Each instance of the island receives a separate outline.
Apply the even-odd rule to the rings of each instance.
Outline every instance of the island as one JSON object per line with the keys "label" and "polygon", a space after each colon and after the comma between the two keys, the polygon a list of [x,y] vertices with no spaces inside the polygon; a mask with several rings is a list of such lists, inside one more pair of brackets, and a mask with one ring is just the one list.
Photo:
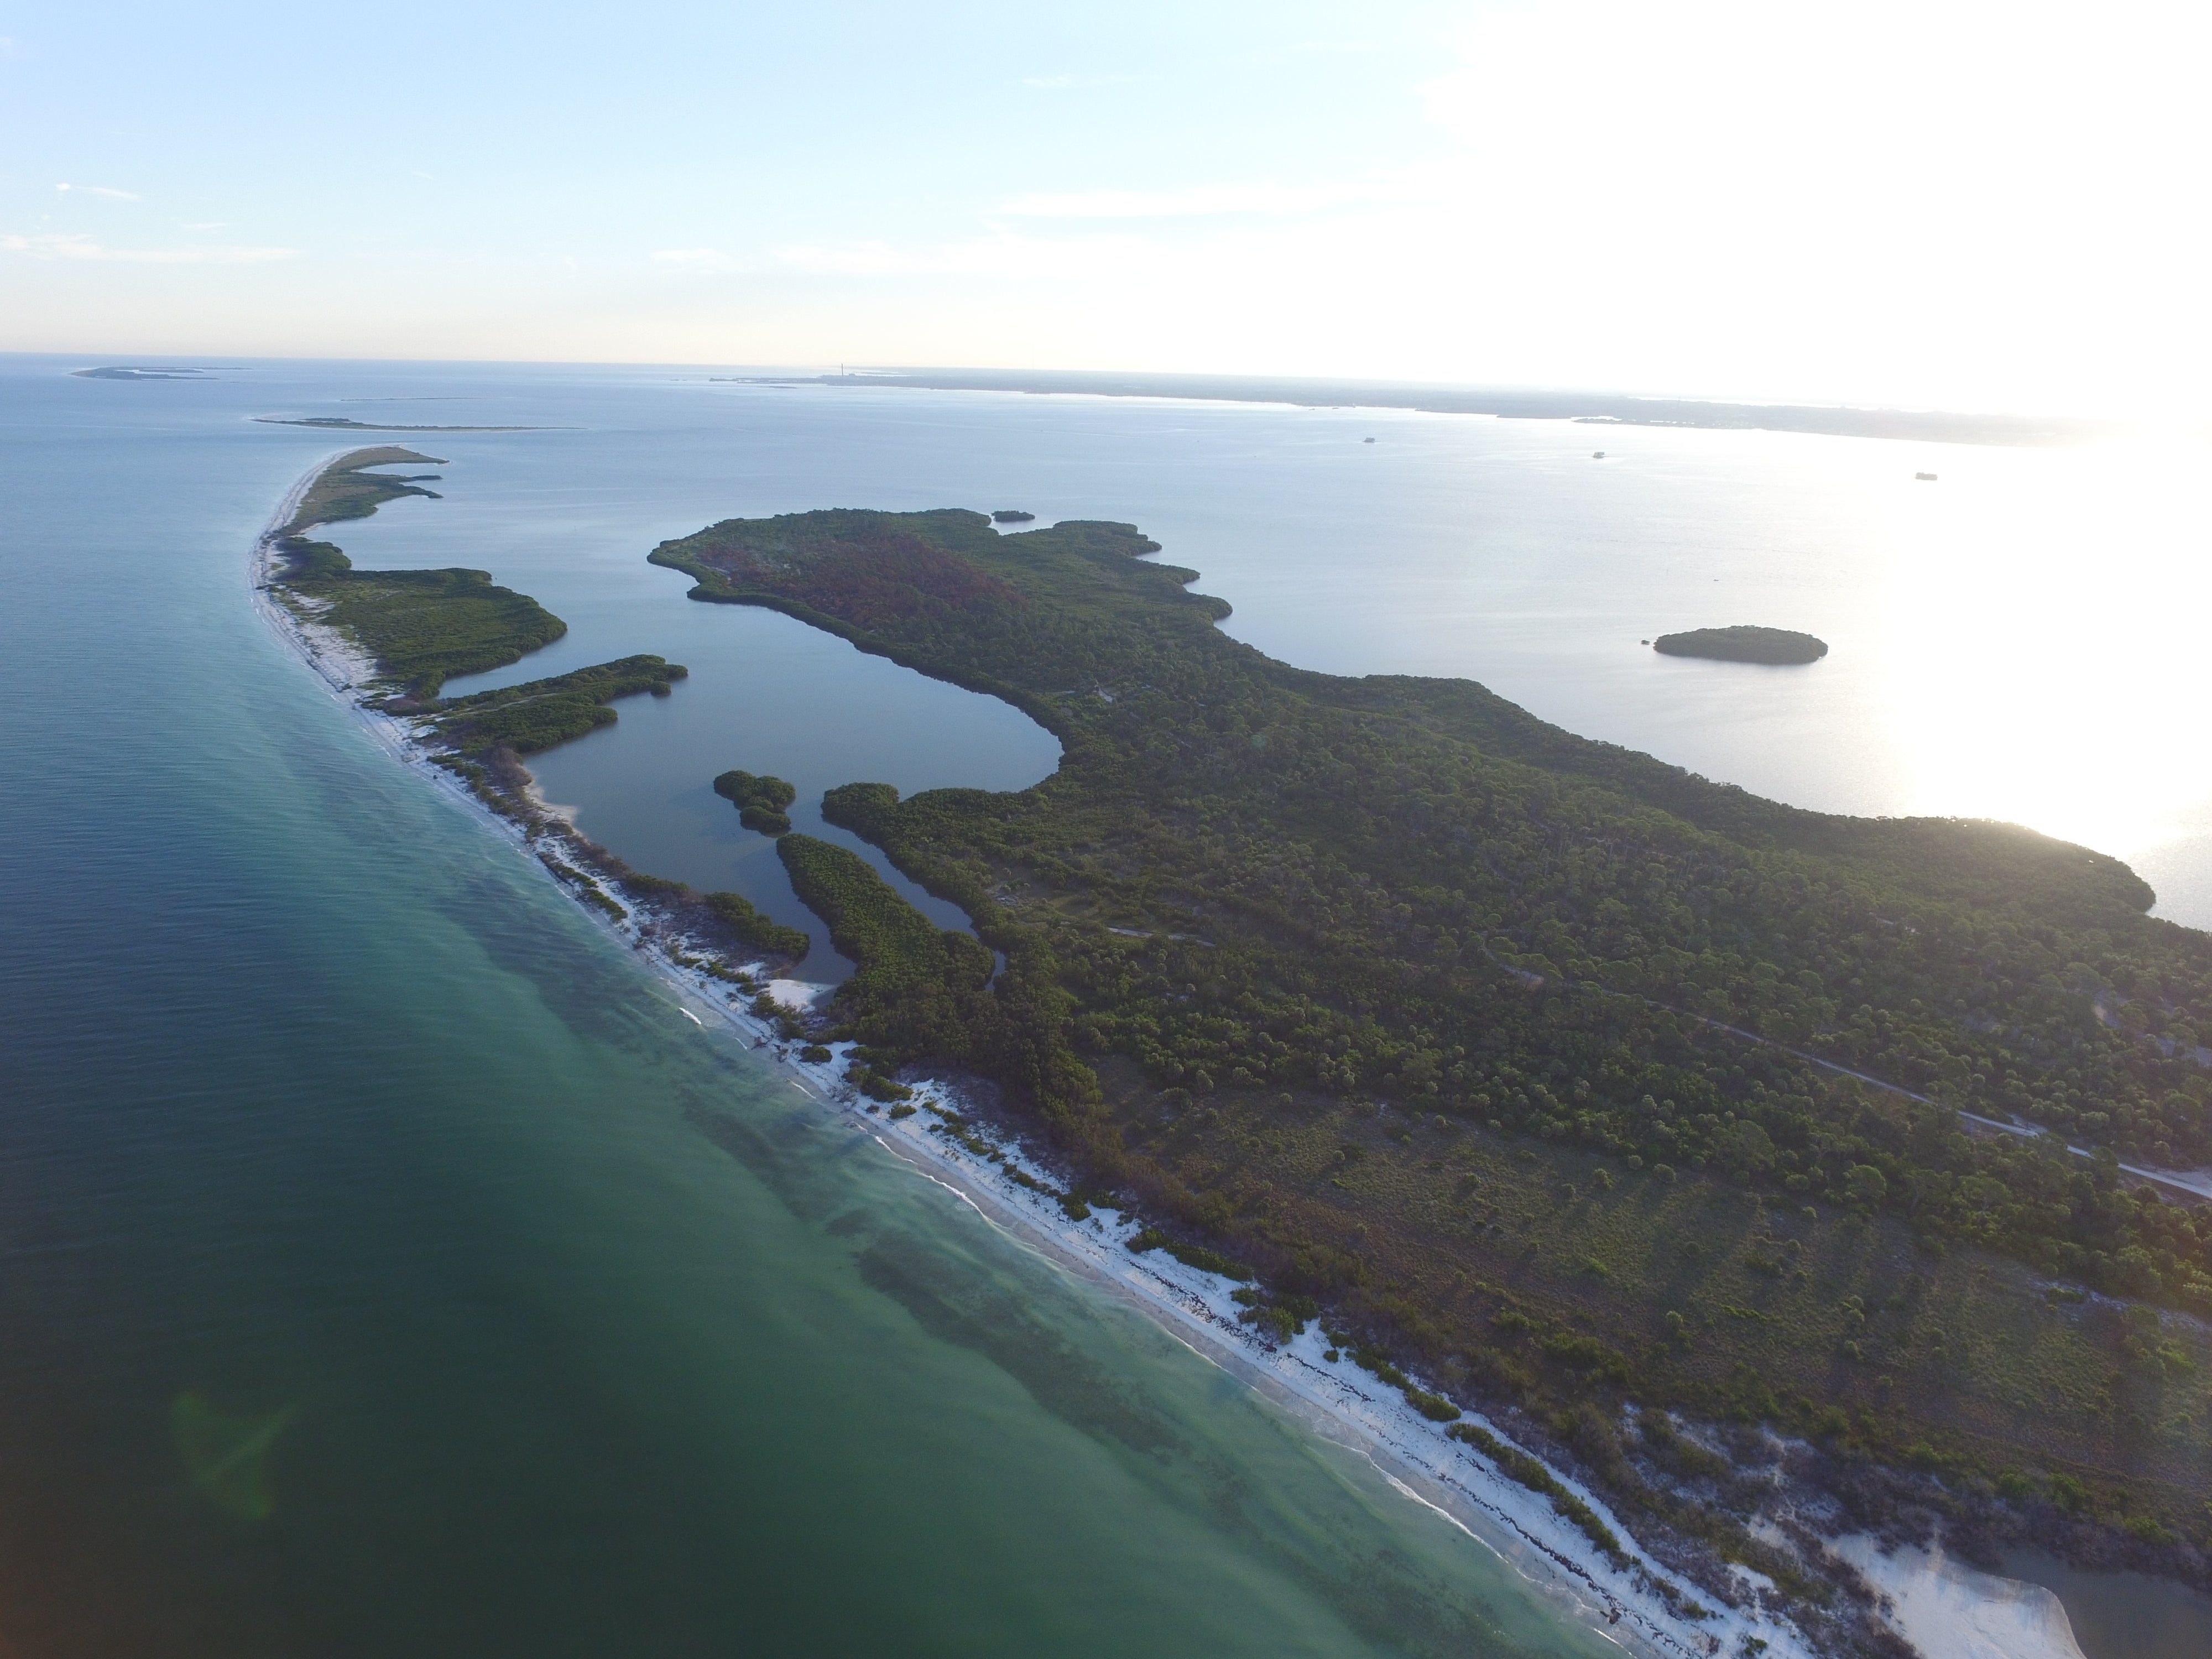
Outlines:
{"label": "island", "polygon": [[536,798],[526,757],[606,722],[623,696],[668,694],[684,670],[648,655],[457,698],[445,679],[557,637],[560,620],[479,571],[360,572],[309,529],[424,489],[431,458],[386,447],[332,463],[269,539],[269,586],[289,619],[367,652],[365,694],[647,959],[712,988],[840,1107],[1061,1224],[1073,1250],[1109,1210],[1117,1260],[1164,1261],[1160,1293],[1243,1341],[1344,1382],[1356,1424],[1389,1411],[1525,1498],[1511,1524],[1564,1572],[1690,1653],[1780,1612],[1824,1652],[1896,1652],[1837,1535],[1927,1540],[1990,1564],[2017,1547],[2203,1583],[2212,1576],[2212,1212],[2180,1171],[2212,1164],[2212,1079],[2194,1042],[2212,1023],[2212,938],[2150,917],[2151,890],[2120,861],[2009,825],[1936,819],[1861,820],[1792,809],[1546,724],[1472,681],[1310,672],[1228,637],[1228,611],[1134,525],[1079,520],[1004,534],[986,513],[837,510],[718,522],[651,551],[702,603],[761,606],[1025,711],[1063,744],[1054,775],[1017,793],[848,782],[823,796],[821,816],[970,919],[974,933],[937,927],[852,848],[790,829],[791,784],[738,768],[714,775],[856,971],[819,1004],[780,999],[775,978],[810,943],[734,894],[703,893],[631,869]]}
{"label": "island", "polygon": [[1014,523],[1026,523],[1034,521],[1036,514],[1028,511],[1003,509],[993,512],[991,517],[994,522],[1001,524]]}
{"label": "island", "polygon": [[103,366],[70,371],[72,377],[126,381],[204,380],[215,371],[205,368],[187,367],[149,368],[130,366]]}
{"label": "island", "polygon": [[1651,641],[1652,647],[1663,654],[1774,665],[1796,665],[1811,663],[1826,656],[1829,647],[1824,641],[1801,632],[1752,625],[1737,625],[1662,635]]}
{"label": "island", "polygon": [[714,780],[713,789],[738,807],[744,827],[775,837],[787,833],[793,828],[786,810],[796,800],[796,787],[784,780],[770,775],[757,775],[746,770],[735,769],[720,774]]}
{"label": "island", "polygon": [[831,789],[822,812],[969,916],[1000,971],[839,849],[796,834],[778,843],[799,890],[859,967],[806,1030],[872,1102],[935,1079],[971,1079],[945,1134],[1014,1136],[1055,1170],[1073,1214],[1105,1203],[1150,1218],[1140,1243],[1236,1270],[1243,1321],[1273,1341],[1321,1322],[1331,1344],[1422,1416],[1467,1428],[1461,1440],[1535,1491],[1566,1470],[1636,1534],[1628,1541],[1584,1505],[1575,1522],[1605,1559],[1661,1559],[1720,1603],[1745,1606],[1744,1565],[1840,1650],[1867,1635],[1820,1534],[1931,1526],[1980,1559],[2021,1543],[2205,1582],[2212,1431],[2212,1214],[2176,1171],[2212,1162],[2212,1074],[2159,1035],[2197,1030],[2212,1012],[2212,939],[2148,917],[2151,891],[2118,860],[2005,824],[1857,819],[1794,810],[1545,724],[1469,681],[1316,674],[1270,659],[1216,626],[1228,612],[1132,525],[1081,520],[1003,536],[981,513],[829,511],[719,523],[653,550],[702,602],[770,607],[923,673],[1002,697],[1060,738],[1060,769],[1028,791]]}

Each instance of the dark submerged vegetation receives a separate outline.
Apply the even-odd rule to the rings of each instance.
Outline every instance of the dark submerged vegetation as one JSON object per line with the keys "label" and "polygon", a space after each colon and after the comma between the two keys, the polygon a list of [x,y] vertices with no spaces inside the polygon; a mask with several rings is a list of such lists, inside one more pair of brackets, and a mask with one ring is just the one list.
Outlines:
{"label": "dark submerged vegetation", "polygon": [[[1035,1110],[1090,1191],[1123,1194],[1168,1237],[1254,1267],[1273,1297],[1309,1297],[1454,1392],[1512,1413],[1516,1436],[1588,1472],[1625,1506],[1779,1577],[1729,1501],[1671,1498],[1696,1449],[1611,1428],[1631,1407],[1662,1405],[1800,1436],[1859,1523],[1887,1528],[1903,1508],[1987,1528],[2005,1514],[2099,1517],[2138,1565],[2202,1578],[2212,1515],[2203,1508],[2212,1212],[2118,1167],[2212,1163],[2212,939],[2147,917],[2149,890],[2119,862],[2006,825],[1941,820],[1863,821],[1796,811],[1546,726],[1471,683],[1303,673],[1229,640],[1212,625],[1224,612],[1130,526],[1078,522],[1001,538],[979,514],[838,513],[718,524],[652,556],[694,577],[693,598],[778,608],[922,672],[1006,697],[1061,738],[1056,776],[1018,794],[848,785],[823,809],[968,914],[1006,966],[932,927],[853,855],[799,836],[781,842],[796,887],[862,968],[832,1005],[842,1031],[865,1035],[880,1071],[928,1059],[975,1068]],[[2027,1441],[2039,1465],[2017,1503],[1992,1484]]]}

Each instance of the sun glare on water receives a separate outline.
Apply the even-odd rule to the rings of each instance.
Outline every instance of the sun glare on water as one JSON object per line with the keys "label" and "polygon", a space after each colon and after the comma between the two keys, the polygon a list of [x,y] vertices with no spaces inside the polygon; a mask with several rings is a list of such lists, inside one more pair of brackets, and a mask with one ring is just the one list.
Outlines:
{"label": "sun glare on water", "polygon": [[2212,809],[2212,782],[2203,737],[2207,617],[2212,617],[2212,559],[2203,504],[2210,454],[2200,437],[2175,437],[2067,451],[1963,452],[1897,528],[1881,678],[1911,810],[2008,819],[2125,856],[2189,833]]}

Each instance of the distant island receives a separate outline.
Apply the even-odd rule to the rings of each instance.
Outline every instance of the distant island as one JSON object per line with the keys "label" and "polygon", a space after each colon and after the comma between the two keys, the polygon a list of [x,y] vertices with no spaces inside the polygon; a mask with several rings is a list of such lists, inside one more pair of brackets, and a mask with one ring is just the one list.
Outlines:
{"label": "distant island", "polygon": [[544,428],[517,425],[441,425],[363,422],[346,417],[318,416],[293,418],[261,416],[253,418],[257,422],[342,431],[378,431],[424,433],[501,432],[541,430]]}
{"label": "distant island", "polygon": [[992,513],[990,516],[995,523],[1023,523],[1034,521],[1036,514],[1021,510],[998,510]]}
{"label": "distant island", "polygon": [[124,380],[204,380],[213,370],[195,368],[144,368],[128,366],[104,366],[71,371],[72,377]]}
{"label": "distant island", "polygon": [[1685,631],[1662,635],[1652,641],[1653,648],[1664,654],[1775,665],[1808,665],[1827,655],[1827,643],[1806,633],[1753,625],[1736,625]]}

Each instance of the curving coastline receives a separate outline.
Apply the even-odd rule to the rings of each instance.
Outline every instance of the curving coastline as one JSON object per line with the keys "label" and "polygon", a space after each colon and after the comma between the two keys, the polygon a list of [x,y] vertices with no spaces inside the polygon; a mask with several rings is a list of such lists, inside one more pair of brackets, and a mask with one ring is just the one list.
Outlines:
{"label": "curving coastline", "polygon": [[[617,906],[562,875],[559,855],[604,853],[550,808],[525,817],[492,806],[477,787],[439,761],[424,717],[378,708],[377,663],[337,630],[279,602],[270,591],[283,541],[318,479],[363,452],[325,455],[287,492],[254,544],[250,565],[254,607],[383,748],[501,836],[668,989],[696,1024],[724,1024],[827,1111],[969,1206],[987,1223],[1146,1316],[1322,1435],[1367,1458],[1395,1488],[1444,1516],[1509,1565],[1563,1616],[1631,1652],[1662,1659],[1693,1659],[1760,1640],[1778,1657],[1811,1659],[1815,1650],[1788,1620],[1746,1608],[1706,1610],[1688,1583],[1637,1557],[1626,1570],[1610,1564],[1545,1498],[1505,1477],[1346,1357],[1331,1364],[1318,1330],[1279,1344],[1238,1319],[1237,1281],[1175,1261],[1165,1250],[1129,1251],[1144,1224],[1129,1213],[1063,1203],[1058,1176],[1018,1143],[987,1128],[966,1112],[961,1079],[925,1079],[893,1116],[843,1079],[853,1043],[831,1044],[829,1060],[805,1060],[788,1024],[762,1011],[762,1003],[805,1008],[820,988],[770,978],[761,998],[735,991],[703,954],[714,947],[648,903]],[[1599,1496],[1555,1470],[1557,1483],[1625,1539],[1630,1533]],[[768,973],[772,958],[745,963],[748,973]]]}
{"label": "curving coastline", "polygon": [[[1130,1251],[1144,1228],[1133,1216],[1102,1206],[1089,1210],[1058,1189],[1065,1178],[976,1120],[958,1077],[928,1078],[914,1085],[909,1108],[884,1115],[842,1079],[851,1043],[831,1045],[827,1060],[805,1060],[792,1024],[760,1012],[700,959],[716,946],[685,932],[682,919],[631,897],[628,911],[566,878],[550,851],[602,852],[554,814],[504,811],[438,759],[422,719],[369,707],[376,665],[329,628],[293,613],[266,592],[276,543],[317,477],[353,453],[329,456],[290,492],[255,549],[256,605],[388,750],[477,809],[675,993],[687,1016],[703,1026],[723,1019],[825,1109],[972,1206],[984,1219],[1133,1308],[1331,1439],[1358,1450],[1405,1495],[1437,1510],[1507,1562],[1566,1617],[1639,1654],[1713,1654],[1759,1642],[1771,1654],[1812,1654],[1817,1649],[1784,1614],[1761,1609],[1754,1595],[1740,1609],[1686,1611],[1703,1599],[1688,1583],[1643,1560],[1611,1564],[1544,1496],[1511,1480],[1346,1357],[1329,1363],[1317,1333],[1273,1342],[1239,1317],[1238,1282],[1172,1260],[1164,1250]],[[1635,1548],[1632,1534],[1598,1495],[1553,1469],[1554,1485]],[[814,988],[775,980],[765,998],[787,1006],[805,1005]]]}

